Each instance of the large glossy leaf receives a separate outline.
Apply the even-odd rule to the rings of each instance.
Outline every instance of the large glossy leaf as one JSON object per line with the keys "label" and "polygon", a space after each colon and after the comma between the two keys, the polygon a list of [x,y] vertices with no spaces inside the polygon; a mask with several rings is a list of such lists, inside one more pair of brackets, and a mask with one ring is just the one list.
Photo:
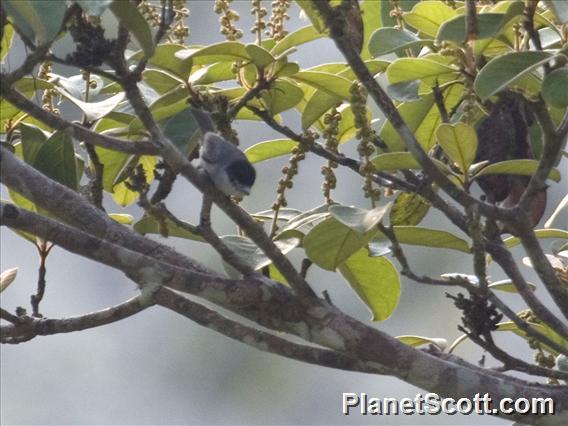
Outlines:
{"label": "large glossy leaf", "polygon": [[45,141],[37,152],[33,164],[34,167],[52,179],[74,190],[77,190],[78,184],[77,167],[74,148],[72,139],[69,133],[64,131],[58,131],[54,133]]}
{"label": "large glossy leaf", "polygon": [[435,37],[441,25],[456,16],[457,12],[445,3],[438,1],[422,1],[414,6],[411,12],[403,14],[403,18],[406,23],[428,36]]}
{"label": "large glossy leaf", "polygon": [[276,139],[257,143],[243,151],[251,163],[256,163],[270,159],[290,154],[292,152],[293,148],[297,146],[297,142],[290,139]]}
{"label": "large glossy leaf", "polygon": [[18,126],[20,133],[22,149],[22,156],[25,162],[29,164],[34,164],[36,158],[38,153],[48,137],[42,130],[35,126],[21,123]]}
{"label": "large glossy leaf", "polygon": [[[133,229],[137,232],[143,235],[150,234],[155,234],[181,238],[200,242],[204,241],[201,236],[197,235],[185,228],[177,225],[168,219],[165,219],[161,222],[152,216],[145,215],[145,216],[133,225]],[[192,226],[190,223],[186,225]]]}
{"label": "large glossy leaf", "polygon": [[345,261],[338,269],[341,274],[371,311],[373,321],[382,321],[390,317],[394,311],[400,298],[400,279],[397,270],[387,258],[383,257],[369,257],[368,253],[366,248],[362,248]]}
{"label": "large glossy leaf", "polygon": [[390,224],[394,226],[414,226],[420,223],[430,209],[430,203],[419,195],[414,193],[409,193],[403,192],[398,195],[393,204],[389,216]]}
{"label": "large glossy leaf", "polygon": [[163,124],[163,130],[164,134],[180,151],[186,155],[193,151],[196,147],[198,143],[198,135],[196,134],[199,129],[199,126],[191,112],[190,108],[186,108],[170,118]]}
{"label": "large glossy leaf", "polygon": [[316,8],[311,0],[295,0],[298,5],[302,10],[305,15],[310,21],[315,30],[321,33],[325,31],[325,24],[323,20],[319,14]]}
{"label": "large glossy leaf", "polygon": [[[332,94],[325,90],[319,90],[309,91],[305,90],[304,97],[308,100],[303,109],[302,114],[302,126],[305,130],[309,127],[331,108],[340,104],[345,99],[337,94]],[[365,63],[370,73],[374,75],[385,70],[390,63],[386,61],[372,60],[365,61]],[[341,69],[334,71],[330,68],[328,72],[336,72],[338,76],[345,78],[351,81],[356,79],[350,67],[346,67],[343,65]],[[333,64],[340,66],[340,64]]]}
{"label": "large glossy leaf", "polygon": [[[153,89],[159,94],[163,94],[171,90],[184,84],[183,80],[180,79],[172,74],[171,73],[156,69],[146,69],[143,73],[143,81],[149,86]],[[183,90],[181,86],[179,90]]]}
{"label": "large glossy leaf", "polygon": [[407,30],[389,27],[380,28],[374,32],[369,42],[369,50],[372,56],[375,57],[384,55],[395,52],[399,52],[419,46],[433,46],[433,40],[421,39],[413,33]]}
{"label": "large glossy leaf", "polygon": [[442,338],[433,338],[421,336],[411,335],[403,335],[397,336],[395,338],[405,344],[413,347],[417,347],[425,345],[435,345],[439,350],[444,351],[447,346],[447,340]]}
{"label": "large glossy leaf", "polygon": [[470,247],[466,241],[446,231],[429,228],[414,226],[396,226],[393,228],[396,237],[399,243],[429,247],[449,249],[460,251],[466,253],[470,253]]}
{"label": "large glossy leaf", "polygon": [[[401,104],[398,108],[399,112],[424,149],[427,151],[435,144],[435,132],[441,121],[440,115],[432,94],[423,95],[421,100],[416,102],[408,102]],[[406,146],[392,124],[385,120],[385,124],[381,131],[380,135],[391,151],[402,151]],[[452,110],[460,100],[464,88],[459,84],[454,84],[444,91],[444,99],[447,110]]]}
{"label": "large glossy leaf", "polygon": [[[534,175],[534,174],[538,168],[539,161],[530,159],[520,159],[518,160],[511,160],[490,164],[479,171],[474,177],[475,178],[486,175],[497,174],[510,174],[530,176]],[[558,182],[561,178],[560,172],[556,169],[552,169],[548,177],[548,178]]]}
{"label": "large glossy leaf", "polygon": [[329,217],[328,208],[329,210],[329,205],[325,204],[320,206],[319,206],[300,214],[290,219],[286,225],[282,228],[280,234],[278,234],[276,238],[278,239],[280,235],[288,231],[293,230],[297,230],[307,228],[312,228],[314,223]]}
{"label": "large glossy leaf", "polygon": [[43,0],[4,0],[2,4],[13,23],[25,36],[34,41],[39,45],[50,42],[56,37],[60,30],[67,7],[65,2],[47,2]]}
{"label": "large glossy leaf", "polygon": [[122,101],[125,97],[125,93],[121,92],[108,98],[98,102],[85,102],[73,96],[63,89],[58,88],[58,91],[68,100],[77,106],[84,114],[87,121],[95,121],[105,116],[115,109]]}
{"label": "large glossy leaf", "polygon": [[375,208],[371,210],[362,209],[350,206],[336,205],[331,205],[328,212],[338,221],[353,230],[361,234],[364,234],[372,230],[382,219],[390,205]]}
{"label": "large glossy leaf", "polygon": [[290,77],[299,82],[307,84],[315,88],[323,91],[331,95],[335,95],[347,101],[350,97],[350,91],[351,81],[345,78],[330,73],[311,71],[301,71]]}
{"label": "large glossy leaf", "polygon": [[281,40],[277,42],[270,52],[276,57],[280,55],[290,49],[296,47],[300,45],[319,38],[323,38],[324,34],[316,29],[314,26],[310,25],[301,28],[289,34]]}
{"label": "large glossy leaf", "polygon": [[0,274],[0,293],[7,289],[10,284],[15,280],[19,269],[18,267],[13,267],[15,268],[11,268],[4,271]]}
{"label": "large glossy leaf", "polygon": [[545,76],[542,86],[542,95],[548,104],[558,108],[566,108],[568,105],[568,67],[557,69]]}
{"label": "large glossy leaf", "polygon": [[[372,162],[377,171],[389,171],[411,169],[421,169],[421,166],[412,154],[408,152],[393,152],[378,155],[378,156],[372,158]],[[442,171],[446,174],[451,172],[445,164],[440,161],[435,159],[431,159],[438,167]]]}
{"label": "large glossy leaf", "polygon": [[344,262],[367,243],[377,232],[373,230],[365,234],[361,234],[342,224],[334,218],[328,218],[314,227],[304,238],[303,243],[308,258],[322,268],[329,270],[335,270]]}
{"label": "large glossy leaf", "polygon": [[154,52],[154,42],[150,28],[148,23],[135,5],[129,1],[125,1],[115,0],[109,7],[112,12],[134,37],[144,52],[146,58],[150,58]]}
{"label": "large glossy leaf", "polygon": [[552,53],[541,51],[526,51],[524,52],[513,52],[494,58],[485,65],[478,74],[474,83],[474,87],[478,96],[483,100],[514,84],[522,77],[526,75],[552,58]]}
{"label": "large glossy leaf", "polygon": [[276,61],[275,60],[274,56],[267,50],[260,46],[253,44],[249,44],[244,47],[246,51],[255,65],[260,68],[264,68]]}
{"label": "large glossy leaf", "polygon": [[4,63],[4,60],[9,51],[12,44],[13,37],[14,33],[14,27],[8,23],[4,26],[4,30],[0,45],[0,63]]}
{"label": "large glossy leaf", "polygon": [[217,62],[226,61],[245,60],[250,61],[251,59],[245,47],[245,45],[239,42],[230,41],[214,44],[200,48],[194,48],[178,50],[175,54],[176,57],[184,61],[192,61],[193,64],[209,64]]}
{"label": "large glossy leaf", "polygon": [[[507,23],[513,18],[522,14],[524,9],[523,3],[519,1],[511,2],[506,13],[478,13],[477,18],[478,30],[477,39],[482,39],[495,38]],[[445,41],[451,41],[457,44],[461,44],[465,40],[466,24],[466,20],[465,15],[460,15],[442,24],[436,38],[438,43]]]}
{"label": "large glossy leaf", "polygon": [[235,80],[235,75],[232,70],[232,62],[218,62],[201,68],[191,74],[188,81],[193,84],[207,85],[208,84],[231,80]]}
{"label": "large glossy leaf", "polygon": [[[139,196],[138,192],[130,190],[124,181],[121,181],[113,186],[112,190],[113,192],[112,196],[115,202],[121,206],[125,207],[135,202]],[[154,179],[154,169],[157,161],[155,156],[141,156],[136,163],[142,166],[145,174],[146,181],[149,185]],[[133,164],[134,167],[137,164]]]}
{"label": "large glossy leaf", "polygon": [[477,135],[475,129],[471,126],[462,122],[454,124],[448,124],[444,123],[439,126],[437,130],[437,138],[440,145],[449,158],[456,164],[464,174],[475,159],[477,151],[478,143]]}
{"label": "large glossy leaf", "polygon": [[[245,263],[253,269],[258,270],[271,264],[272,262],[253,241],[246,237],[238,235],[227,235],[221,237],[222,241]],[[299,242],[299,238],[287,238],[289,239],[273,241],[274,243],[285,255],[298,246]]]}
{"label": "large glossy leaf", "polygon": [[[548,238],[568,240],[568,231],[563,229],[555,229],[549,228],[547,229],[540,229],[534,230],[536,237],[540,239],[548,239]],[[514,247],[520,244],[520,239],[517,237],[509,237],[503,240],[503,241],[508,248]]]}
{"label": "large glossy leaf", "polygon": [[449,81],[454,80],[458,77],[458,71],[452,67],[444,63],[427,58],[399,58],[389,66],[386,73],[390,84],[419,80],[428,92],[437,84],[442,84]]}
{"label": "large glossy leaf", "polygon": [[292,108],[300,102],[304,96],[304,92],[298,85],[291,81],[279,80],[272,85],[270,89],[261,92],[261,96],[264,102],[268,107],[271,114],[274,115]]}

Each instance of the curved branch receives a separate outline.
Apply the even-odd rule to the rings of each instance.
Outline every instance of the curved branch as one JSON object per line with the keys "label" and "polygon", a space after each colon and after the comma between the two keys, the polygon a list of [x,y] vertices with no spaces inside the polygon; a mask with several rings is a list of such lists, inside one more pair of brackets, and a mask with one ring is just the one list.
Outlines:
{"label": "curved branch", "polygon": [[28,99],[13,87],[12,88],[4,76],[0,80],[0,95],[15,106],[54,129],[70,131],[76,139],[113,150],[131,154],[148,155],[155,155],[159,152],[154,145],[148,141],[137,141],[135,142],[93,132],[78,124],[72,123],[42,108]]}
{"label": "curved branch", "polygon": [[250,327],[229,319],[214,311],[202,305],[192,301],[168,289],[162,288],[154,294],[154,299],[157,304],[172,310],[207,328],[214,330],[230,338],[262,351],[279,355],[302,362],[338,369],[350,371],[384,374],[383,370],[379,367],[361,363],[338,352],[295,343],[267,332]]}
{"label": "curved branch", "polygon": [[[387,373],[441,395],[472,396],[483,390],[497,399],[518,395],[529,398],[551,397],[555,402],[556,413],[554,421],[568,418],[568,400],[563,387],[534,384],[493,371],[484,371],[463,361],[455,363],[405,345],[381,331],[366,325],[346,315],[335,307],[319,299],[313,301],[309,308],[283,286],[250,278],[246,280],[230,280],[197,273],[154,260],[140,254],[97,239],[82,232],[38,215],[9,205],[2,205],[0,216],[5,225],[36,234],[52,241],[65,249],[122,270],[136,281],[148,286],[163,285],[186,291],[206,299],[269,328],[294,334],[306,340],[341,353],[360,362],[366,366],[375,366]],[[538,418],[518,415],[526,423],[534,423]]]}
{"label": "curved branch", "polygon": [[155,304],[150,298],[145,297],[141,294],[122,303],[102,310],[83,315],[73,317],[57,319],[27,317],[17,317],[17,322],[11,325],[0,327],[0,343],[19,343],[23,341],[27,341],[37,336],[42,336],[79,331],[97,327],[119,321],[138,313]]}

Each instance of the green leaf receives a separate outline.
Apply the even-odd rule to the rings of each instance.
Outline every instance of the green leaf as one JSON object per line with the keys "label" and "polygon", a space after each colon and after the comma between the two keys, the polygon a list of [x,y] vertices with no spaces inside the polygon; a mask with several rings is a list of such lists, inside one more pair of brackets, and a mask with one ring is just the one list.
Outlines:
{"label": "green leaf", "polygon": [[282,228],[280,233],[276,236],[276,240],[285,232],[292,230],[296,230],[300,229],[304,227],[312,227],[313,223],[329,217],[328,208],[329,210],[329,205],[325,204],[307,211],[296,216],[289,220],[287,224]]}
{"label": "green leaf", "polygon": [[274,64],[273,68],[272,68],[271,72],[273,76],[284,77],[291,76],[299,72],[300,68],[298,64],[294,62],[292,63],[288,63],[282,60]]}
{"label": "green leaf", "polygon": [[444,351],[447,346],[447,340],[442,338],[431,338],[422,336],[410,335],[402,335],[400,336],[396,336],[395,338],[405,344],[413,347],[417,347],[425,345],[432,345],[436,346],[439,350]]}
{"label": "green leaf", "polygon": [[[521,159],[517,160],[509,160],[496,163],[490,164],[483,168],[471,178],[474,179],[485,175],[498,174],[511,174],[528,176],[532,176],[538,170],[539,161],[530,159]],[[549,174],[548,178],[558,182],[561,178],[560,172],[556,169],[552,169]]]}
{"label": "green leaf", "polygon": [[290,154],[292,152],[293,148],[297,146],[297,142],[290,139],[276,139],[258,143],[246,149],[244,152],[248,159],[253,164],[270,159]]}
{"label": "green leaf", "polygon": [[393,228],[396,237],[399,243],[404,244],[423,246],[429,247],[450,249],[460,251],[466,253],[470,253],[470,247],[466,241],[446,231],[429,228],[413,226],[396,226]]}
{"label": "green leaf", "polygon": [[[124,181],[121,181],[112,187],[113,198],[116,203],[123,207],[125,207],[135,202],[139,196],[138,192],[133,191],[129,189]],[[155,156],[141,156],[133,166],[141,164],[145,173],[146,181],[149,185],[154,179],[154,169],[157,161]]]}
{"label": "green leaf", "polygon": [[334,218],[328,218],[314,227],[303,239],[303,244],[308,258],[322,268],[329,270],[334,270],[361,248],[365,246],[370,239],[376,234],[375,230],[363,235],[342,224]]}
{"label": "green leaf", "polygon": [[[332,107],[340,104],[343,100],[347,100],[336,94],[330,94],[329,91],[319,89],[312,92],[305,90],[304,97],[308,99],[302,113],[302,125],[303,129],[307,129]],[[385,70],[390,63],[386,61],[372,60],[365,61],[365,63],[371,74],[375,75]],[[336,72],[339,77],[346,78],[351,81],[355,79],[351,68],[341,64],[326,64],[342,67],[342,69],[328,69],[328,73]]]}
{"label": "green leaf", "polygon": [[0,46],[0,63],[4,63],[4,60],[9,51],[12,44],[13,37],[14,33],[14,28],[10,23],[6,23]]}
{"label": "green leaf", "polygon": [[363,48],[361,54],[363,60],[369,59],[372,55],[369,50],[369,46],[372,35],[376,29],[384,26],[382,20],[380,8],[375,0],[364,0],[360,3],[360,7],[363,23],[363,34],[364,38],[363,43]]}
{"label": "green leaf", "polygon": [[390,84],[394,84],[416,80],[420,80],[424,86],[428,86],[428,91],[437,84],[442,84],[458,77],[458,71],[447,65],[433,60],[422,58],[400,58],[391,64],[387,69],[386,73]]}
{"label": "green leaf", "polygon": [[[546,239],[550,238],[568,240],[568,231],[561,229],[555,229],[549,228],[547,229],[540,229],[534,230],[536,237],[540,239]],[[503,240],[506,247],[511,248],[520,244],[520,239],[517,237],[509,237]]]}
{"label": "green leaf", "polygon": [[133,157],[131,155],[124,153],[97,146],[95,149],[100,161],[103,165],[103,187],[105,191],[112,193],[114,185],[118,183],[117,180],[128,161]]}
{"label": "green leaf", "polygon": [[[556,333],[553,329],[542,323],[538,323],[527,321],[528,325],[529,325],[548,337],[553,341],[562,347],[568,350],[568,344],[566,339]],[[532,340],[532,337],[530,337],[513,322],[511,320],[507,322],[502,322],[497,325],[497,331],[510,331],[528,341]],[[557,351],[543,344],[542,347],[547,351],[555,356],[559,354]]]}
{"label": "green leaf", "polygon": [[565,1],[553,0],[544,0],[545,4],[548,8],[554,15],[557,20],[560,24],[564,24],[568,23],[568,5]]}
{"label": "green leaf", "polygon": [[411,12],[403,14],[403,18],[406,23],[428,36],[435,37],[439,30],[440,26],[457,15],[457,12],[449,6],[442,2],[438,1],[422,1],[414,6]]}
{"label": "green leaf", "polygon": [[[171,73],[184,81],[188,78],[192,65],[192,60],[185,61],[177,57],[176,53],[182,50],[186,50],[185,46],[178,44],[168,44],[161,44],[155,47],[154,55],[149,59],[148,63],[154,67],[158,67]],[[140,51],[129,58],[131,60],[141,60],[144,56],[144,52]]]}
{"label": "green leaf", "polygon": [[[518,293],[518,291],[513,282],[514,281],[508,280],[502,280],[500,281],[491,283],[488,287],[489,289],[494,290],[502,291],[510,293]],[[531,283],[527,283],[529,287],[532,291],[536,291],[536,285],[535,285]]]}
{"label": "green leaf", "polygon": [[241,60],[250,61],[251,59],[245,47],[245,45],[239,42],[229,41],[215,44],[200,48],[183,49],[175,52],[175,56],[183,61],[187,61],[191,60],[194,64],[199,64],[199,65],[215,63],[216,62]]}
{"label": "green leaf", "polygon": [[464,174],[473,162],[477,153],[478,141],[475,129],[471,126],[463,122],[459,122],[455,124],[448,124],[444,123],[439,126],[437,130],[437,138],[440,145],[449,158],[456,164]]}
{"label": "green leaf", "polygon": [[152,57],[154,53],[154,42],[150,28],[148,23],[135,5],[129,1],[115,0],[109,7],[118,20],[126,27],[136,40],[144,52],[145,57],[148,58]]}
{"label": "green leaf", "polygon": [[85,102],[76,98],[63,89],[58,88],[58,91],[68,100],[77,106],[85,115],[86,121],[94,121],[104,117],[116,108],[121,103],[125,96],[124,92],[117,93],[117,94],[102,101],[96,102]]}
{"label": "green leaf", "polygon": [[2,293],[16,278],[19,268],[17,267],[13,267],[15,268],[11,268],[4,271],[0,274],[0,293]]}
{"label": "green leaf", "polygon": [[306,16],[312,24],[315,30],[321,33],[326,29],[325,24],[322,18],[319,14],[316,8],[311,0],[296,0],[296,2]]}
{"label": "green leaf", "polygon": [[235,75],[232,70],[232,63],[228,62],[218,62],[205,67],[203,67],[192,73],[189,78],[189,82],[193,84],[205,85],[218,82],[231,80],[235,80]]}
{"label": "green leaf", "polygon": [[298,85],[291,81],[278,80],[271,86],[270,90],[261,91],[261,96],[264,102],[268,107],[272,116],[292,108],[296,105],[303,99],[304,93],[302,89]]}
{"label": "green leaf", "polygon": [[275,60],[274,56],[267,50],[260,46],[253,44],[249,44],[244,47],[246,51],[255,65],[260,68],[264,68],[276,61]]}
{"label": "green leaf", "polygon": [[[133,225],[133,229],[137,232],[143,235],[150,234],[166,235],[169,237],[176,237],[196,241],[202,242],[204,241],[202,237],[189,231],[189,230],[175,224],[170,219],[165,219],[162,223],[152,216],[145,215],[145,216]],[[194,225],[186,223],[189,227]]]}
{"label": "green leaf", "polygon": [[35,41],[38,46],[52,41],[59,33],[67,7],[65,2],[47,2],[43,0],[3,0],[2,4],[8,14],[13,20],[13,24],[25,35],[29,38]]}
{"label": "green leaf", "polygon": [[373,321],[383,321],[390,317],[398,304],[400,297],[400,280],[399,275],[396,269],[388,259],[384,257],[369,257],[367,250],[363,248],[355,253],[341,265],[338,269],[342,276],[345,278],[352,288],[371,311]]}
{"label": "green leaf", "polygon": [[69,133],[65,131],[57,131],[48,138],[37,152],[33,164],[35,168],[52,179],[74,190],[78,189],[78,182],[76,158],[72,139]]}
{"label": "green leaf", "polygon": [[42,130],[35,126],[22,123],[18,125],[20,132],[22,144],[22,159],[29,164],[33,164],[39,151],[48,138]]}
{"label": "green leaf", "polygon": [[[371,161],[377,171],[389,171],[409,169],[421,169],[421,166],[411,153],[407,152],[394,152],[382,154],[373,157]],[[431,158],[431,159],[438,167],[442,171],[447,174],[451,173],[447,166],[445,164],[438,160]]]}
{"label": "green leaf", "polygon": [[372,56],[375,57],[384,55],[395,52],[399,52],[419,46],[433,46],[433,40],[424,40],[419,38],[413,33],[407,30],[389,27],[384,28],[380,28],[373,33],[369,42],[369,50]]}
{"label": "green leaf", "polygon": [[[175,115],[187,108],[187,93],[184,91],[175,89],[166,93],[156,100],[150,105],[150,110],[155,120],[158,122],[162,121]],[[135,134],[145,127],[139,117],[135,117],[129,125],[129,130],[130,134]]]}
{"label": "green leaf", "polygon": [[107,10],[110,5],[114,0],[75,0],[86,14],[90,16],[99,16]]}
{"label": "green leaf", "polygon": [[129,225],[130,225],[134,222],[134,218],[132,215],[128,214],[120,214],[112,213],[114,214],[109,214],[109,217],[115,221],[120,224]]}
{"label": "green leaf", "polygon": [[276,45],[272,48],[270,52],[273,56],[277,57],[288,50],[296,47],[300,45],[308,42],[314,40],[324,37],[324,34],[316,29],[314,26],[310,25],[309,26],[303,27],[289,34],[285,37],[276,43]]}
{"label": "green leaf", "polygon": [[159,94],[163,94],[175,88],[182,90],[181,86],[185,83],[175,76],[167,72],[161,70],[153,69],[146,69],[143,73],[143,80],[147,85],[153,89]]}
{"label": "green leaf", "polygon": [[566,108],[568,105],[568,90],[565,89],[568,87],[568,68],[564,67],[553,71],[549,74],[545,76],[542,86],[541,93],[546,102],[551,105],[558,108]]}
{"label": "green leaf", "polygon": [[[261,269],[271,264],[272,262],[256,244],[251,240],[249,238],[238,235],[226,235],[219,238],[244,262],[244,263],[255,270]],[[292,250],[297,247],[300,242],[298,238],[289,238],[289,239],[273,241],[274,243],[280,250],[283,254],[287,254]]]}
{"label": "green leaf", "polygon": [[337,205],[331,205],[328,212],[339,222],[362,235],[370,231],[379,223],[390,206],[390,205],[375,208],[371,210],[367,210],[349,206]]}
{"label": "green leaf", "polygon": [[[522,14],[524,9],[523,3],[519,1],[510,2],[506,13],[477,13],[478,30],[477,39],[479,40],[492,38],[496,38],[505,25],[513,18]],[[465,15],[460,15],[442,24],[436,38],[436,42],[450,41],[460,45],[465,40],[466,34],[466,19]]]}
{"label": "green leaf", "polygon": [[170,118],[164,123],[163,128],[164,135],[183,153],[187,155],[190,153],[197,147],[199,134],[198,135],[199,126],[191,112],[191,108],[186,108]]}
{"label": "green leaf", "polygon": [[[399,112],[424,149],[428,152],[435,142],[436,130],[441,121],[440,115],[432,94],[423,95],[421,100],[416,102],[408,102],[401,104],[398,108]],[[384,140],[391,151],[404,151],[405,145],[400,136],[394,127],[389,121],[385,121],[385,124],[381,131],[380,136]],[[458,83],[447,88],[443,93],[446,108],[450,110],[455,107],[460,100],[463,93],[463,86]]]}
{"label": "green leaf", "polygon": [[522,77],[528,74],[538,67],[547,62],[552,58],[552,53],[541,51],[525,51],[523,52],[514,52],[495,57],[484,66],[478,74],[474,83],[474,89],[479,97],[484,100],[504,89],[512,85]]}
{"label": "green leaf", "polygon": [[392,226],[414,226],[419,224],[429,211],[431,204],[419,195],[414,193],[401,192],[396,198],[392,206],[389,217],[389,221]]}
{"label": "green leaf", "polygon": [[290,77],[295,80],[309,85],[325,92],[331,95],[335,95],[345,100],[350,100],[350,91],[351,81],[345,78],[327,72],[305,71],[301,71]]}

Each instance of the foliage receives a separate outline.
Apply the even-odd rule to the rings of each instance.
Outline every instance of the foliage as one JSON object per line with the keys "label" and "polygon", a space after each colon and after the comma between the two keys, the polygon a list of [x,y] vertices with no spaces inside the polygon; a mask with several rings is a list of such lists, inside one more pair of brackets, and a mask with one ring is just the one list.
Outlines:
{"label": "foliage", "polygon": [[[465,1],[335,2],[322,8],[340,14],[346,32],[360,33],[362,65],[352,62],[322,64],[306,69],[292,58],[297,49],[310,49],[310,42],[325,37],[337,38],[336,31],[316,2],[296,1],[311,23],[280,37],[260,37],[252,44],[232,38],[207,46],[155,41],[169,32],[164,21],[155,29],[139,7],[128,1],[60,2],[48,8],[39,0],[4,0],[2,54],[3,60],[16,36],[32,47],[29,56],[42,65],[37,76],[28,69],[3,88],[1,111],[2,145],[30,166],[85,197],[99,208],[103,207],[115,213],[136,202],[145,210],[136,217],[111,213],[113,220],[139,233],[182,238],[213,245],[225,260],[229,276],[252,269],[298,290],[280,257],[271,252],[249,227],[243,235],[223,235],[213,239],[203,228],[170,216],[161,203],[168,200],[168,175],[180,172],[164,153],[114,149],[84,138],[14,101],[7,91],[15,89],[27,99],[42,99],[42,109],[57,117],[62,103],[81,113],[81,126],[103,135],[122,139],[135,147],[162,133],[184,155],[194,159],[200,132],[187,103],[211,112],[221,134],[233,141],[232,120],[261,120],[282,133],[282,138],[258,142],[244,152],[252,163],[271,162],[275,157],[290,156],[291,160],[280,187],[280,201],[269,210],[250,215],[269,232],[270,240],[282,256],[298,252],[316,266],[340,274],[369,309],[375,322],[395,314],[401,291],[399,272],[425,284],[462,286],[475,301],[478,297],[495,307],[496,291],[519,292],[532,311],[530,322],[558,345],[554,347],[518,327],[524,313],[495,325],[495,330],[515,332],[539,351],[556,356],[568,347],[562,331],[536,311],[532,292],[542,293],[542,286],[522,285],[516,275],[506,282],[489,282],[483,263],[496,259],[490,244],[510,247],[522,243],[534,260],[540,256],[530,237],[561,240],[554,255],[566,270],[560,253],[566,250],[567,232],[560,229],[532,229],[509,215],[507,209],[526,202],[545,203],[537,194],[565,178],[557,168],[567,131],[568,83],[566,27],[567,5],[562,2],[504,1],[478,3],[473,14]],[[314,209],[303,212],[286,207],[285,193],[302,185],[295,172],[305,155],[320,156],[331,164],[349,167],[373,183],[369,206],[347,206],[313,194]],[[100,29],[99,15],[109,11],[123,27],[135,51],[123,63],[117,57],[126,40],[105,40],[111,48],[103,57],[78,59],[76,54],[61,59],[41,48],[57,45],[62,35],[71,33],[78,51],[89,46],[83,35]],[[414,275],[403,253],[407,245],[423,247],[428,257],[440,250],[454,250],[472,257],[477,276],[447,275],[436,279]],[[138,86],[151,116],[144,116],[121,79],[130,68],[139,78]],[[20,188],[9,188],[12,204],[51,217],[40,201],[25,197]],[[456,227],[442,230],[419,225],[434,210],[448,216]],[[361,66],[374,78],[384,82],[388,100],[377,101],[377,91],[360,79]],[[400,335],[399,340],[411,346],[432,344],[445,351],[445,339]],[[293,111],[301,116],[301,133],[283,126],[283,113]],[[386,119],[356,107],[369,95],[380,106]],[[494,355],[489,337],[464,328],[465,335]],[[502,121],[496,130],[488,125],[506,103],[514,127]],[[54,74],[50,64],[57,61],[74,67],[75,76]],[[343,156],[343,145],[357,145],[358,160]],[[151,185],[166,193],[149,201],[147,197]],[[502,198],[486,187],[501,184],[506,190]],[[502,256],[497,261],[509,276],[514,270]],[[537,269],[543,282],[550,279],[545,266]],[[566,300],[566,281],[557,296],[556,301]],[[500,136],[488,143],[488,135],[499,130]],[[365,83],[365,90],[355,93],[357,82]],[[477,182],[486,194],[477,198]],[[501,153],[486,144],[503,145]],[[381,195],[379,208],[372,200]],[[558,283],[546,283],[548,291]]]}

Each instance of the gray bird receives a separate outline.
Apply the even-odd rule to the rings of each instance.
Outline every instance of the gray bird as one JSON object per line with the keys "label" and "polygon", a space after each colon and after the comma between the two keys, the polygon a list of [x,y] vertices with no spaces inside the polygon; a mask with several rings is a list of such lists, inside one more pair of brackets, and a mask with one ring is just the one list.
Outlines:
{"label": "gray bird", "polygon": [[204,170],[219,190],[228,196],[240,196],[249,195],[256,178],[256,173],[254,168],[245,155],[234,145],[215,132],[214,126],[209,114],[196,108],[191,108],[191,111],[203,133],[200,143],[199,156],[199,167]]}

